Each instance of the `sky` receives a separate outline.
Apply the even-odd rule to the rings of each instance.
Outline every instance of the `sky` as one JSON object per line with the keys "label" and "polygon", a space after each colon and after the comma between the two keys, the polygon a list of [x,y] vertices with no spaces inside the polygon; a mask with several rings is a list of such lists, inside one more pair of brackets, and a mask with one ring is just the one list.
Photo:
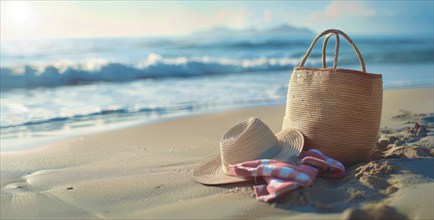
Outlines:
{"label": "sky", "polygon": [[206,30],[215,27],[226,27],[239,30],[250,28],[265,29],[284,24],[288,24],[297,27],[306,27],[318,33],[327,28],[337,28],[352,34],[369,35],[377,34],[398,35],[433,35],[433,0],[417,1],[288,1],[76,1],[56,0],[46,1],[1,0],[1,39],[101,37],[168,36],[184,36],[200,30]]}

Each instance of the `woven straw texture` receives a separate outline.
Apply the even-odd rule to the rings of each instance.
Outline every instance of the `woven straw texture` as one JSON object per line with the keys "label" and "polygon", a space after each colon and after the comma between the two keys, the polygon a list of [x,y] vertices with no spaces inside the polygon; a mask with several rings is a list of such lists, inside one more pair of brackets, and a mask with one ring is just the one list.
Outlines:
{"label": "woven straw texture", "polygon": [[[367,73],[363,59],[358,49],[346,34],[338,30],[331,29],[323,32],[316,37],[309,48],[299,67],[294,68],[288,87],[287,102],[283,125],[283,129],[290,127],[300,130],[305,135],[305,144],[303,150],[318,149],[325,154],[342,162],[346,165],[350,165],[367,160],[375,145],[380,124],[383,92],[381,75]],[[343,36],[354,49],[361,63],[362,71],[332,68],[312,68],[304,67],[305,62],[317,40],[323,36],[330,33]],[[337,56],[335,56],[334,67],[337,62]],[[325,60],[322,65],[325,67]]]}
{"label": "woven straw texture", "polygon": [[233,127],[226,132],[220,142],[220,156],[217,156],[212,159],[201,164],[194,170],[194,179],[201,183],[209,185],[232,183],[248,181],[250,179],[246,179],[239,177],[231,176],[228,165],[235,164],[247,161],[259,159],[278,159],[290,161],[298,157],[304,145],[304,139],[301,132],[290,128],[282,131],[275,135],[266,124],[263,123],[259,118],[253,117]]}

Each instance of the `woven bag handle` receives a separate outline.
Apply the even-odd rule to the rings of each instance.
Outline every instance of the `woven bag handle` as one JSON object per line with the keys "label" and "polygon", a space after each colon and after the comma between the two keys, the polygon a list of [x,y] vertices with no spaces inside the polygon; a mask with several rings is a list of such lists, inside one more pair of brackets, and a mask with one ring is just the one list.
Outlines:
{"label": "woven bag handle", "polygon": [[[361,70],[362,72],[366,72],[366,70],[365,63],[361,54],[357,47],[349,37],[343,32],[339,30],[335,29],[328,29],[319,34],[312,42],[302,60],[299,66],[302,67],[303,67],[313,48],[317,41],[323,36],[330,33],[338,34],[344,37],[353,48],[355,50],[356,54],[359,59],[361,66]],[[336,51],[335,49],[335,53],[336,55]]]}
{"label": "woven bag handle", "polygon": [[336,69],[337,66],[339,49],[340,39],[339,34],[333,33],[329,33],[325,38],[323,43],[322,52],[322,68],[326,68],[326,49],[328,41],[329,40],[331,36],[335,35],[336,37],[335,51],[333,64],[333,68]]}

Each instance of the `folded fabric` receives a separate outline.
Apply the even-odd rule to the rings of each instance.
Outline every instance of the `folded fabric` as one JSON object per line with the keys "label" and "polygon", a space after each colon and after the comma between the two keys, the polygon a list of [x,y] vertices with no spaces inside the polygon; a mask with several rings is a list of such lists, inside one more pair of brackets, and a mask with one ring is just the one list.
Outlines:
{"label": "folded fabric", "polygon": [[268,202],[273,200],[283,195],[300,187],[309,187],[315,179],[317,175],[334,178],[342,177],[345,173],[345,168],[342,163],[327,156],[318,150],[312,149],[301,154],[301,165],[293,165],[285,161],[265,159],[260,160],[248,161],[241,163],[229,165],[230,171],[233,175],[244,177],[250,177],[261,178],[265,180],[266,184],[253,186],[257,201],[258,200]]}
{"label": "folded fabric", "polygon": [[329,157],[324,154],[320,151],[315,149],[310,149],[312,150],[302,152],[300,156],[302,158],[301,163],[304,164],[312,166],[318,169],[319,175],[323,177],[338,178],[342,177],[345,173],[345,168],[343,164],[339,161]]}

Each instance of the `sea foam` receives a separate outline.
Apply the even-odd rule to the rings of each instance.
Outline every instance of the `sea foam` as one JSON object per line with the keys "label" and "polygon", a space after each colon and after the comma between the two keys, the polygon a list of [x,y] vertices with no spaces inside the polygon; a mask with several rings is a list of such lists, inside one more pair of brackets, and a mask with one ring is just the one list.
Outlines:
{"label": "sea foam", "polygon": [[185,77],[203,75],[208,75],[249,72],[273,70],[289,70],[300,61],[294,58],[269,58],[263,57],[247,59],[211,58],[207,56],[197,57],[188,57],[184,56],[174,57],[164,57],[158,54],[150,53],[147,58],[140,62],[119,62],[100,59],[92,59],[85,62],[80,62],[76,63],[66,60],[59,61],[53,64],[44,65],[39,64],[9,67],[1,67],[0,84],[2,89],[67,85],[103,81],[109,82],[122,81],[127,81],[148,78],[173,77]]}

